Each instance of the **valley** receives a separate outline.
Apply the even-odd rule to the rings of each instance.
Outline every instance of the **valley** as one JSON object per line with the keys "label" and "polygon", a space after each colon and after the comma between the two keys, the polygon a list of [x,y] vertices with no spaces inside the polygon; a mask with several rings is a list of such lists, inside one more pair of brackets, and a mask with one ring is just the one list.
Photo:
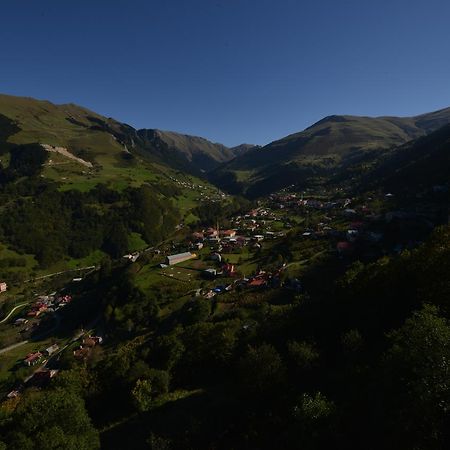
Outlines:
{"label": "valley", "polygon": [[[389,428],[393,417],[372,406],[380,396],[392,399],[391,414],[399,414],[406,405],[433,410],[436,417],[424,435],[430,436],[446,414],[434,409],[435,399],[445,398],[433,380],[447,377],[439,362],[447,355],[450,242],[449,231],[450,115],[448,109],[408,119],[330,116],[302,132],[263,147],[246,145],[230,148],[195,137],[154,130],[139,130],[74,105],[56,105],[31,99],[0,96],[0,161],[0,392],[5,418],[6,439],[18,448],[27,440],[26,429],[39,433],[51,422],[65,428],[65,416],[86,425],[78,433],[87,448],[146,448],[143,442],[151,442],[151,448],[244,448],[292,447],[299,438],[313,448],[347,443],[348,429],[357,421],[362,431],[354,436],[354,448],[360,448],[376,425]],[[422,434],[408,432],[409,421],[415,422],[414,408],[396,431],[399,440],[422,439]],[[424,371],[416,377],[409,374],[407,391],[403,391],[404,377],[397,365],[409,366],[411,359]],[[424,380],[437,390],[432,398],[411,396]],[[48,404],[60,405],[63,398],[72,399],[62,415],[55,416]],[[384,448],[386,434],[378,433],[372,448]],[[426,332],[443,345],[427,346]],[[29,417],[39,425],[30,427]],[[428,363],[435,372],[428,376]],[[281,430],[274,440],[273,429]]]}

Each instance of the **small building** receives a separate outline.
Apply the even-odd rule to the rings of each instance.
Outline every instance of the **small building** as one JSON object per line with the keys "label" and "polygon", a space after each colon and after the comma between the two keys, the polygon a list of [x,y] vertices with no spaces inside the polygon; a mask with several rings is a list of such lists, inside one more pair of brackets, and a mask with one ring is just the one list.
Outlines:
{"label": "small building", "polygon": [[342,241],[337,243],[336,248],[339,254],[342,255],[347,255],[352,253],[354,249],[353,244],[349,242],[345,241]]}
{"label": "small building", "polygon": [[53,354],[59,350],[59,346],[56,344],[51,345],[53,346],[48,347],[45,351],[45,352],[48,356],[52,356]]}
{"label": "small building", "polygon": [[0,282],[0,293],[5,292],[6,292],[8,287],[6,282]]}
{"label": "small building", "polygon": [[7,398],[10,399],[16,398],[20,396],[20,391],[18,390],[13,390],[7,394]]}
{"label": "small building", "polygon": [[29,353],[24,360],[24,364],[29,367],[37,364],[42,356],[42,353],[40,352],[35,352],[33,353]]}
{"label": "small building", "polygon": [[219,234],[217,230],[213,228],[208,228],[206,232],[206,234],[210,237],[217,237]]}
{"label": "small building", "polygon": [[222,268],[223,271],[226,276],[233,276],[235,273],[235,267],[233,264],[229,263],[225,263]]}
{"label": "small building", "polygon": [[235,230],[228,229],[230,230],[224,230],[219,233],[223,236],[223,237],[232,238],[237,235]]}
{"label": "small building", "polygon": [[78,349],[74,350],[73,354],[76,359],[81,360],[86,359],[89,355],[90,351],[90,347],[81,347]]}
{"label": "small building", "polygon": [[256,278],[251,279],[247,284],[248,287],[255,288],[261,288],[266,287],[267,283],[267,280],[263,278],[258,277],[254,277]]}
{"label": "small building", "polygon": [[14,325],[17,326],[24,325],[28,323],[28,319],[23,318],[19,318],[15,320]]}
{"label": "small building", "polygon": [[196,253],[187,252],[183,252],[185,253],[181,253],[172,255],[166,257],[165,263],[170,266],[173,265],[192,259],[196,257]]}
{"label": "small building", "polygon": [[83,338],[82,342],[82,346],[91,348],[97,346],[95,345],[101,344],[103,340],[101,337],[97,336],[91,336]]}

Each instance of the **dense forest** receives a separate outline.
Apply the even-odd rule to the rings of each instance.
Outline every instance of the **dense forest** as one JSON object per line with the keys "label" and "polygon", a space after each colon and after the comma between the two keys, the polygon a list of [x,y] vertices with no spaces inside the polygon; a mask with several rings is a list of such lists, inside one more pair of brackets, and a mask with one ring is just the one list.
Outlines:
{"label": "dense forest", "polygon": [[101,249],[114,258],[120,257],[129,251],[128,239],[131,232],[139,233],[146,242],[151,245],[161,241],[172,231],[180,219],[179,213],[168,198],[180,194],[174,186],[166,185],[151,186],[147,184],[139,188],[129,188],[123,191],[118,191],[101,184],[86,192],[74,190],[61,191],[57,183],[45,179],[39,176],[48,154],[40,145],[31,144],[14,147],[10,152],[10,161],[7,168],[0,168],[0,239],[18,251],[35,255],[41,267],[47,267],[59,261],[65,257],[80,258],[87,256],[94,250]]}

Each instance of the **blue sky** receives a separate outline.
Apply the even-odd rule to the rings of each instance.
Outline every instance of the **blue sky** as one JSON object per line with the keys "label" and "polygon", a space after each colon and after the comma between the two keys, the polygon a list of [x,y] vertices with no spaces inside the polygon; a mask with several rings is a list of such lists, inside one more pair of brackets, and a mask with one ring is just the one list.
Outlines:
{"label": "blue sky", "polygon": [[243,142],[263,144],[300,130],[329,114],[385,115],[412,115],[450,106],[450,2],[443,0],[323,0],[80,0],[68,2],[57,0],[15,0],[2,4],[0,34],[0,92],[46,99],[58,103],[73,102],[141,128],[157,128],[204,136],[214,141],[235,145]]}

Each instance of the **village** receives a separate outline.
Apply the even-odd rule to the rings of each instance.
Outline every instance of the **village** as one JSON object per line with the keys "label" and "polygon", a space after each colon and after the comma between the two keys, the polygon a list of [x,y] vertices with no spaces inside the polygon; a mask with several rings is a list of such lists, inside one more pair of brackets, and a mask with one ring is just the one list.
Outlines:
{"label": "village", "polygon": [[[252,209],[205,226],[180,224],[172,238],[155,247],[125,255],[122,263],[135,267],[137,284],[142,288],[165,291],[176,285],[176,290],[170,294],[169,304],[177,304],[176,295],[182,304],[188,304],[193,298],[214,304],[214,311],[222,312],[234,307],[237,302],[247,301],[270,302],[270,293],[283,288],[288,298],[308,295],[309,288],[306,275],[317,264],[326,261],[343,270],[355,261],[371,262],[386,254],[399,253],[403,250],[417,246],[440,220],[436,211],[401,210],[396,205],[395,193],[386,192],[360,198],[346,195],[343,191],[298,192],[291,186],[256,203]],[[7,352],[10,363],[23,374],[5,395],[7,399],[18,397],[24,388],[31,386],[43,386],[58,374],[61,355],[70,353],[75,360],[85,361],[104,340],[91,326],[68,339],[54,339],[53,332],[58,328],[60,310],[73,302],[73,296],[66,287],[57,291],[36,296],[34,300],[17,306],[2,322],[6,333],[15,332],[15,342],[0,352]],[[0,296],[8,292],[8,283],[0,280]],[[0,364],[9,371],[8,363],[3,362],[0,354]],[[83,278],[74,278],[70,283],[79,283]]]}
{"label": "village", "polygon": [[[395,194],[388,192],[362,198],[348,197],[342,192],[298,193],[286,189],[272,195],[248,212],[228,218],[226,228],[222,229],[219,223],[209,227],[180,232],[177,240],[154,250],[155,258],[161,261],[153,268],[162,276],[184,281],[202,280],[202,289],[197,289],[195,293],[208,299],[238,289],[266,289],[295,286],[296,290],[301,291],[302,283],[300,279],[310,260],[314,259],[314,252],[345,266],[356,260],[370,262],[386,254],[395,253],[417,246],[433,228],[439,220],[435,211],[414,212],[395,209]],[[278,245],[290,237],[296,237],[292,249],[299,246],[299,252],[293,251],[290,256],[281,258],[275,265],[268,262]],[[303,270],[294,270],[302,260]]]}
{"label": "village", "polygon": [[[70,353],[75,360],[84,361],[89,357],[94,348],[103,343],[103,337],[91,334],[93,330],[80,330],[68,339],[55,336],[61,324],[60,310],[73,302],[73,296],[63,287],[59,292],[55,292],[45,295],[39,295],[33,300],[24,304],[19,304],[12,309],[10,314],[2,321],[2,335],[8,335],[11,343],[9,346],[0,349],[0,367],[2,371],[2,376],[11,371],[15,376],[15,381],[8,392],[4,394],[6,399],[11,399],[19,397],[24,389],[30,387],[45,387],[59,372],[59,361],[62,355]],[[2,294],[8,291],[7,283],[1,282]],[[10,361],[9,365],[4,361]]]}

